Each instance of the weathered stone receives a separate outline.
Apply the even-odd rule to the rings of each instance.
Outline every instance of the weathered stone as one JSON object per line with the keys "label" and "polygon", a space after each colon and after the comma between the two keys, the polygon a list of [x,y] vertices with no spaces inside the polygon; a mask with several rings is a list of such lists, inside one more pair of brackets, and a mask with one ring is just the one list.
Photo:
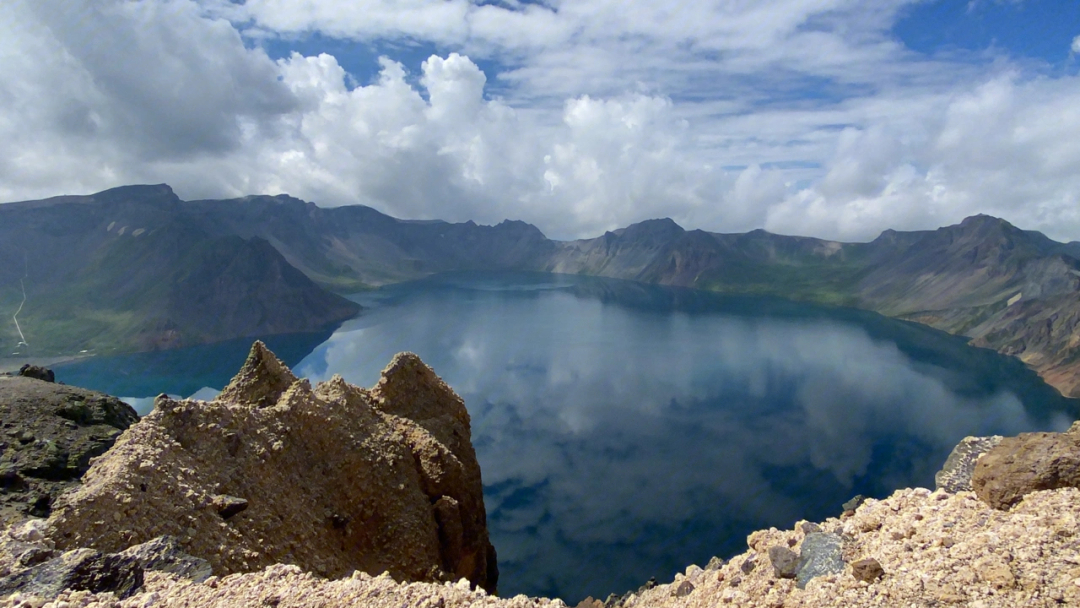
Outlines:
{"label": "weathered stone", "polygon": [[779,546],[774,546],[769,548],[768,555],[776,576],[779,578],[795,578],[796,572],[799,562],[799,555],[787,547]]}
{"label": "weathered stone", "polygon": [[936,488],[953,493],[972,490],[971,482],[976,463],[981,456],[994,447],[1002,440],[1002,436],[995,436],[979,437],[969,436],[961,440],[953,449],[946,460],[941,470],[936,473],[935,478]]}
{"label": "weathered stone", "polygon": [[870,583],[875,581],[884,575],[884,570],[880,563],[874,558],[866,558],[851,563],[852,570],[852,574],[856,579]]}
{"label": "weathered stone", "polygon": [[167,572],[197,582],[203,582],[212,575],[212,570],[208,561],[184,553],[176,538],[169,536],[161,536],[148,542],[128,548],[119,554],[125,557],[130,558],[138,562],[144,570]]}
{"label": "weathered stone", "polygon": [[754,570],[757,565],[756,560],[756,555],[751,555],[744,560],[740,566],[740,570],[745,574],[750,574]]}
{"label": "weathered stone", "polygon": [[2,376],[0,380],[0,418],[5,424],[4,435],[0,437],[0,499],[0,524],[15,522],[30,517],[47,517],[57,496],[67,490],[77,486],[91,459],[102,454],[111,447],[122,431],[139,419],[133,408],[115,398],[83,389],[21,376]]}
{"label": "weathered stone", "polygon": [[845,566],[842,553],[842,540],[839,535],[828,533],[813,533],[806,536],[801,547],[800,556],[796,574],[796,579],[798,588],[804,588],[809,581],[817,577],[843,572]]}
{"label": "weathered stone", "polygon": [[[164,535],[175,536],[183,552],[208,561],[217,575],[250,572],[284,561],[326,578],[346,576],[357,570],[376,575],[386,571],[399,580],[434,581],[467,579],[473,584],[495,592],[498,573],[494,549],[488,540],[480,471],[471,443],[469,415],[460,398],[413,354],[396,355],[372,391],[349,385],[337,376],[313,389],[307,380],[299,380],[260,343],[254,345],[245,365],[226,390],[212,402],[158,398],[155,410],[126,432],[109,453],[96,460],[78,490],[60,497],[48,522],[48,534],[61,548],[88,547],[109,553]],[[117,503],[124,505],[124,517],[115,518]]]}
{"label": "weathered stone", "polygon": [[16,572],[0,579],[0,596],[17,593],[52,599],[65,590],[88,591],[93,593],[112,592],[120,599],[132,596],[143,584],[143,569],[136,560],[115,554],[103,554],[90,549],[80,548],[65,553],[48,561]]}
{"label": "weathered stone", "polygon": [[716,556],[712,556],[704,569],[707,571],[712,571],[719,570],[726,562],[722,559]]}
{"label": "weathered stone", "polygon": [[995,509],[1007,509],[1014,505],[1030,492],[1065,487],[1080,487],[1080,428],[1075,424],[1066,433],[1023,433],[1015,437],[1004,438],[994,447],[977,460],[972,477],[972,487],[980,499]]}

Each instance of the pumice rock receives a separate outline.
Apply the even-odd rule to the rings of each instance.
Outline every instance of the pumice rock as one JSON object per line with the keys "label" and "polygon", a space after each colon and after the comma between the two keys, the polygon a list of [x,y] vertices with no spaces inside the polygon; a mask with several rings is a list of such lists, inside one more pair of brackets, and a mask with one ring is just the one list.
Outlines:
{"label": "pumice rock", "polygon": [[981,456],[996,446],[1004,438],[999,435],[980,437],[969,436],[964,438],[953,448],[941,470],[935,474],[935,483],[937,488],[953,493],[972,490],[972,477],[976,463]]}
{"label": "pumice rock", "polygon": [[299,379],[261,343],[256,342],[242,370],[213,402],[157,398],[155,410],[121,435],[113,449],[93,463],[79,489],[60,497],[44,532],[61,549],[85,547],[109,554],[163,535],[173,536],[184,552],[207,561],[217,576],[258,570],[274,564],[291,564],[319,576],[338,578],[360,571],[376,575],[385,572],[402,581],[456,581],[462,578],[493,593],[498,577],[494,551],[488,538],[479,467],[471,443],[470,419],[461,399],[414,354],[397,354],[371,391],[348,384],[338,376],[313,388],[307,380]]}

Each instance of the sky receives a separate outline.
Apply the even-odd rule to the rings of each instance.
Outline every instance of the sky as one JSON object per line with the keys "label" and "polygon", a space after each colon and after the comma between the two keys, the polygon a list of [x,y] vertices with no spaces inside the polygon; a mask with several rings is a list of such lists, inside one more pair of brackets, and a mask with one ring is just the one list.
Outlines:
{"label": "sky", "polygon": [[326,206],[364,204],[400,218],[496,223],[504,219],[524,219],[557,239],[589,237],[642,220],[669,216],[684,227],[731,233],[755,229],[852,241],[870,240],[884,229],[932,229],[983,212],[1064,241],[1080,240],[1080,2],[1069,0],[0,0],[0,202],[86,193],[132,183],[169,183],[184,200],[285,193]]}

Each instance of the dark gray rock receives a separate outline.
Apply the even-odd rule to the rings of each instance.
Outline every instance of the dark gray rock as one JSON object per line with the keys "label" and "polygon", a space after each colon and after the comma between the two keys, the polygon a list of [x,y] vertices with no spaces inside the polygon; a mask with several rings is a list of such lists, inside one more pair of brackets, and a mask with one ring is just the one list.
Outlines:
{"label": "dark gray rock", "polygon": [[801,547],[800,557],[796,573],[797,586],[801,589],[805,587],[808,582],[814,578],[843,572],[845,568],[842,552],[842,540],[839,535],[827,533],[813,533],[806,536]]}
{"label": "dark gray rock", "polygon": [[248,501],[245,499],[228,495],[215,495],[213,498],[213,506],[221,517],[226,520],[248,508]]}
{"label": "dark gray rock", "polygon": [[852,563],[852,574],[856,579],[870,583],[874,582],[884,575],[884,570],[880,563],[874,558],[865,558]]}
{"label": "dark gray rock", "polygon": [[18,373],[19,376],[37,379],[47,382],[55,382],[55,375],[53,371],[44,367],[28,364],[24,364],[20,369]]}
{"label": "dark gray rock", "polygon": [[138,420],[138,416],[130,406],[113,397],[83,389],[21,376],[0,377],[0,516],[0,524],[12,523],[30,517],[48,517],[53,501],[59,494],[75,486],[88,468],[91,458],[102,454],[110,448],[122,431]]}
{"label": "dark gray rock", "polygon": [[684,597],[689,595],[693,592],[695,588],[693,584],[689,580],[684,580],[675,588],[673,592],[673,596],[678,597]]}
{"label": "dark gray rock", "polygon": [[750,574],[754,570],[757,565],[755,555],[751,555],[743,561],[740,567],[741,572],[745,574]]}
{"label": "dark gray rock", "polygon": [[796,572],[799,562],[799,555],[787,547],[779,546],[773,546],[768,549],[769,558],[774,570],[775,575],[779,578],[795,578]]}
{"label": "dark gray rock", "polygon": [[132,595],[143,585],[143,568],[136,560],[117,554],[103,554],[91,549],[81,548],[69,551],[42,563],[18,571],[0,579],[0,596],[18,593],[52,599],[65,590],[86,591],[97,593],[111,592],[122,599]]}
{"label": "dark gray rock", "polygon": [[866,499],[866,497],[862,495],[856,495],[842,505],[844,512],[854,512]]}
{"label": "dark gray rock", "polygon": [[968,436],[961,440],[952,450],[940,471],[936,472],[935,479],[936,488],[952,493],[972,490],[971,480],[977,460],[984,454],[1000,443],[1003,437],[999,436],[978,437]]}
{"label": "dark gray rock", "polygon": [[203,582],[212,575],[212,570],[208,561],[188,554],[183,551],[176,538],[169,536],[160,536],[150,541],[128,548],[119,554],[140,564],[144,570],[149,570],[165,572],[189,579],[195,582]]}

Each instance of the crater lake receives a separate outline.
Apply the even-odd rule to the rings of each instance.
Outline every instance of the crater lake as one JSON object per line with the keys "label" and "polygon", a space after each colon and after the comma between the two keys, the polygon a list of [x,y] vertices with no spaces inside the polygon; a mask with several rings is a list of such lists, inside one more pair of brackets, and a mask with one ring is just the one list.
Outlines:
{"label": "crater lake", "polygon": [[[1017,360],[968,346],[963,338],[863,311],[578,276],[510,273],[456,273],[352,295],[365,310],[331,333],[267,337],[263,341],[300,375],[319,382],[337,373],[356,385],[371,386],[395,352],[414,351],[465,400],[472,419],[472,437],[482,469],[490,535],[499,555],[500,595],[528,594],[562,598],[572,605],[588,595],[600,598],[639,587],[652,577],[665,582],[688,565],[742,552],[750,531],[839,515],[842,503],[857,494],[881,498],[902,487],[933,487],[933,477],[954,445],[965,436],[1065,429],[1080,411],[1076,401],[1063,398]],[[179,350],[90,359],[55,367],[58,380],[124,397],[145,414],[157,393],[211,398],[241,366],[252,341],[248,339]]]}

